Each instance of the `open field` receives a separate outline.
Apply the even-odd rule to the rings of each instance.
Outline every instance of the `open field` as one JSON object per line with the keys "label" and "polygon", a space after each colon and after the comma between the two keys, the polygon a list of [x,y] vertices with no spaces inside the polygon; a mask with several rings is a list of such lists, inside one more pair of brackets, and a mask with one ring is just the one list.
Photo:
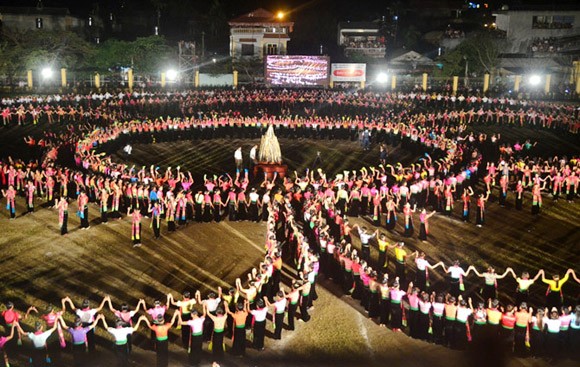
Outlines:
{"label": "open field", "polygon": [[[126,218],[100,225],[97,206],[90,204],[91,229],[78,231],[78,218],[72,214],[69,222],[70,234],[62,238],[58,232],[58,216],[55,210],[37,206],[36,212],[9,222],[6,210],[0,211],[0,275],[0,301],[14,300],[19,310],[33,303],[41,309],[48,303],[56,303],[67,294],[78,304],[86,296],[96,303],[106,294],[110,294],[116,307],[123,301],[134,305],[139,298],[145,298],[148,304],[168,291],[176,295],[185,290],[201,290],[203,294],[218,286],[229,287],[235,279],[257,265],[263,256],[264,224],[247,222],[193,223],[169,235],[163,223],[161,240],[153,240],[148,221],[144,220],[143,247],[135,249],[130,244],[130,221]],[[381,365],[436,366],[456,366],[475,365],[468,354],[421,342],[378,326],[348,297],[340,296],[334,285],[322,279],[311,322],[298,324],[296,332],[285,331],[281,342],[266,338],[266,351],[259,353],[250,349],[246,359],[227,358],[221,366],[377,366]],[[495,201],[490,204],[486,224],[481,228],[437,215],[431,219],[431,238],[427,244],[413,238],[404,240],[410,250],[424,250],[432,262],[460,259],[464,268],[473,263],[479,270],[490,263],[503,272],[506,266],[512,266],[516,272],[544,268],[548,274],[572,267],[579,271],[580,256],[579,205],[561,200],[555,203],[547,197],[540,217],[530,215],[530,198],[526,197],[523,212],[513,209],[513,197],[508,197],[508,207],[500,208]],[[118,158],[140,165],[182,166],[198,177],[205,172],[219,174],[233,169],[233,149],[243,144],[245,154],[256,141],[212,140],[206,141],[163,143],[147,145],[135,144],[131,158],[117,153]],[[316,150],[322,152],[322,168],[331,172],[360,167],[364,163],[377,161],[378,149],[362,153],[355,142],[290,140],[281,139],[283,154],[291,169],[302,170],[313,162]],[[142,331],[136,339],[132,358],[134,366],[153,366],[154,352],[149,349],[148,333]],[[111,366],[113,357],[111,339],[102,329],[97,332],[99,348],[91,366]],[[551,134],[530,132],[531,139],[541,136],[543,144],[574,150],[574,142]],[[173,332],[170,350],[172,366],[183,366],[186,354],[179,346],[177,332]],[[580,293],[580,285],[570,280],[564,287],[567,302],[574,302]],[[515,287],[515,281],[510,278],[499,282],[503,300],[509,300]],[[530,359],[512,359],[509,366],[545,366],[546,362]],[[484,282],[471,277],[467,281],[467,292],[477,298],[477,287]],[[538,303],[543,300],[544,284],[532,285],[532,299]],[[2,134],[1,140],[30,131],[25,127],[12,129],[10,134]],[[407,153],[397,150],[389,153],[396,159],[412,159]],[[394,241],[403,239],[400,223],[395,232],[387,236]],[[434,271],[431,278],[442,288],[441,272]],[[25,212],[22,198],[17,200],[17,213]],[[558,366],[573,366],[572,361],[558,361]],[[26,366],[26,361],[22,358],[11,365]],[[76,213],[76,204],[72,204],[68,212]],[[68,353],[62,365],[70,365]],[[111,312],[105,311],[108,320],[112,320]],[[370,255],[376,259],[376,247]],[[359,224],[365,219],[355,219]]]}

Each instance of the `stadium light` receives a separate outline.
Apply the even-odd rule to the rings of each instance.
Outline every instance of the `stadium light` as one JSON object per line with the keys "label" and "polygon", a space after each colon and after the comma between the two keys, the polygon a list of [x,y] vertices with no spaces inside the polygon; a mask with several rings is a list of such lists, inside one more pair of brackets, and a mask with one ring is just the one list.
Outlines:
{"label": "stadium light", "polygon": [[53,70],[49,67],[46,67],[41,70],[41,77],[42,75],[43,79],[47,79],[47,80],[52,78],[53,74]]}
{"label": "stadium light", "polygon": [[277,19],[282,20],[284,17],[284,13],[282,11],[278,11],[277,16],[276,14]]}
{"label": "stadium light", "polygon": [[386,83],[388,80],[388,75],[386,73],[382,72],[377,75],[376,80],[379,83]]}
{"label": "stadium light", "polygon": [[166,76],[168,81],[172,82],[177,80],[178,74],[177,70],[173,69],[168,69],[166,72]]}
{"label": "stadium light", "polygon": [[542,79],[540,75],[534,74],[536,75],[531,75],[529,78],[529,84],[533,86],[536,86],[540,84]]}

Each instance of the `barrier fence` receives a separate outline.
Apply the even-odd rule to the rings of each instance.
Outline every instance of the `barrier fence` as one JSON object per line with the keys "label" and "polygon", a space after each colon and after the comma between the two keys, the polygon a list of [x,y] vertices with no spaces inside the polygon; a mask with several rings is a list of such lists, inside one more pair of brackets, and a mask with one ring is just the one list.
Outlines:
{"label": "barrier fence", "polygon": [[[425,73],[417,75],[389,75],[379,80],[369,80],[359,83],[331,83],[330,88],[369,88],[373,90],[402,91],[424,91],[441,92],[458,95],[468,93],[490,94],[531,95],[537,98],[553,98],[576,99],[580,94],[580,72],[572,74],[519,75],[493,76],[486,74],[482,77],[437,77]],[[250,84],[239,80],[237,70],[230,74],[205,74],[198,71],[182,76],[169,75],[165,72],[154,74],[135,73],[129,68],[126,73],[104,74],[74,71],[61,70],[47,75],[45,70],[37,71],[30,70],[25,74],[12,77],[0,76],[0,87],[4,93],[30,92],[35,93],[77,92],[104,89],[177,89],[204,87],[234,87]],[[264,83],[251,83],[258,86]]]}

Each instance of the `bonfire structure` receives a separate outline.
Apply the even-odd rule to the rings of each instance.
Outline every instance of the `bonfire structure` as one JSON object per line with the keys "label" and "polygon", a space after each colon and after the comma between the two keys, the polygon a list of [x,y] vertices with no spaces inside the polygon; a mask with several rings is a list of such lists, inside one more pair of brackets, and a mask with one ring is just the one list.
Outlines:
{"label": "bonfire structure", "polygon": [[287,165],[283,164],[280,146],[272,125],[270,125],[265,134],[262,136],[260,145],[258,158],[259,162],[254,168],[254,176],[257,176],[261,172],[265,173],[268,179],[272,179],[276,171],[279,177],[284,178],[287,172]]}

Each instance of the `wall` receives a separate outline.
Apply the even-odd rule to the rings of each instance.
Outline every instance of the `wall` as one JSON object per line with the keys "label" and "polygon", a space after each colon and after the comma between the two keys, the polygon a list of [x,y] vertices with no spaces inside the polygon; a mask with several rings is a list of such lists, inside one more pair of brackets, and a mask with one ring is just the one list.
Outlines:
{"label": "wall", "polygon": [[199,73],[199,87],[210,86],[233,86],[233,74],[209,74]]}
{"label": "wall", "polygon": [[[567,37],[580,35],[580,11],[508,11],[510,12],[496,14],[496,25],[499,30],[503,30],[507,32],[507,40],[509,44],[509,50],[506,50],[507,53],[527,53],[532,41],[537,38],[562,37]],[[572,28],[557,29],[532,28],[533,16],[560,16],[558,15],[574,16],[574,23]]]}

